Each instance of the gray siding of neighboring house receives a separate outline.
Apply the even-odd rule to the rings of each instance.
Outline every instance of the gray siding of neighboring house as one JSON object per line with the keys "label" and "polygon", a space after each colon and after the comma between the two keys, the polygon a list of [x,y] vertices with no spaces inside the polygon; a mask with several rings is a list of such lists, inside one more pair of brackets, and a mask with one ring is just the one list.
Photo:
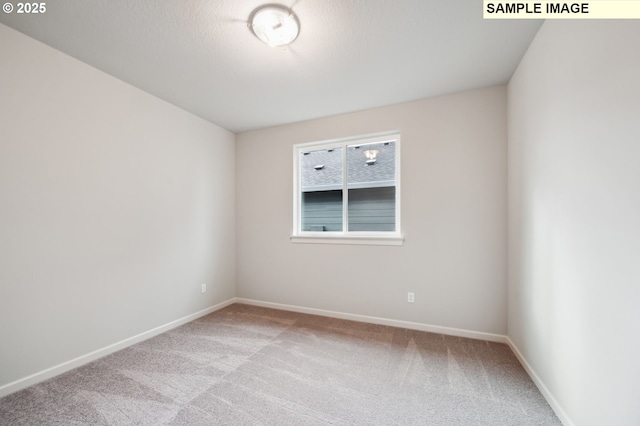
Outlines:
{"label": "gray siding of neighboring house", "polygon": [[380,231],[391,232],[395,231],[395,187],[377,187],[379,188],[350,189],[348,195],[348,201],[349,231],[355,232],[362,231]]}
{"label": "gray siding of neighboring house", "polygon": [[302,231],[313,231],[338,232],[342,231],[342,191],[337,190],[331,191],[319,191],[302,193]]}
{"label": "gray siding of neighboring house", "polygon": [[[382,231],[391,232],[395,231],[395,187],[380,187],[378,188],[352,189],[349,192],[348,210],[350,231],[354,232],[375,231]],[[303,193],[302,206],[302,231],[335,232],[342,232],[342,191],[317,191],[313,192]]]}

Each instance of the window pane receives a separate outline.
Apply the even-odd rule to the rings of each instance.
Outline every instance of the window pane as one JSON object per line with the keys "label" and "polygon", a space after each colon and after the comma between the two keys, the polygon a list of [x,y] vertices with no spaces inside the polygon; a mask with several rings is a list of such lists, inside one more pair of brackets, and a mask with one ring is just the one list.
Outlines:
{"label": "window pane", "polygon": [[343,228],[343,148],[336,148],[304,152],[300,154],[301,192],[301,230],[314,232],[331,231],[341,232]]}
{"label": "window pane", "polygon": [[392,232],[396,231],[396,216],[395,161],[395,141],[360,145],[352,145],[347,147],[348,208],[348,230],[353,232],[364,231],[377,231]]}

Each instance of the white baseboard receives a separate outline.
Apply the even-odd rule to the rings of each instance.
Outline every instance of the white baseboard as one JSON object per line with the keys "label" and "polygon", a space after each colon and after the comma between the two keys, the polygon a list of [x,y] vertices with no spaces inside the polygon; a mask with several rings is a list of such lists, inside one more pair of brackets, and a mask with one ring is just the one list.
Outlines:
{"label": "white baseboard", "polygon": [[0,387],[0,398],[73,369],[140,342],[209,314],[232,304],[236,302],[235,297],[226,301],[160,326],[126,339],[52,367],[7,384]]}
{"label": "white baseboard", "polygon": [[531,378],[549,404],[560,420],[565,426],[575,426],[575,425],[543,382],[511,339],[507,335],[506,342],[521,364],[527,373]]}
{"label": "white baseboard", "polygon": [[354,314],[311,308],[248,299],[240,298],[236,298],[236,302],[239,303],[270,308],[302,313],[369,323],[403,328],[461,337],[483,340],[507,344],[507,336],[496,334],[467,330],[441,326],[398,320]]}

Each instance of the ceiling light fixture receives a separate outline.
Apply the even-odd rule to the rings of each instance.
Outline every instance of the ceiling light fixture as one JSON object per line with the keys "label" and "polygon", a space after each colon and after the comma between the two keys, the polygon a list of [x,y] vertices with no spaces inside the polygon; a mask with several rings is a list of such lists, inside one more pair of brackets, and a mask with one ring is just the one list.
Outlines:
{"label": "ceiling light fixture", "polygon": [[289,44],[295,40],[298,36],[300,27],[299,22],[295,14],[289,9],[283,6],[277,5],[265,5],[254,10],[250,16],[248,25],[252,31],[258,38],[272,47],[283,46]]}

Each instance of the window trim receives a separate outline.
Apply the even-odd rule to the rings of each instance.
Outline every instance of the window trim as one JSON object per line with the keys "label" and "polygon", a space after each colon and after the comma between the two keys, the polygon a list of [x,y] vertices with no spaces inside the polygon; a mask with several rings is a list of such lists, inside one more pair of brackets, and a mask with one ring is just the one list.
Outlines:
{"label": "window trim", "polygon": [[[387,132],[298,144],[293,146],[293,230],[290,240],[294,243],[347,244],[366,245],[402,245],[404,241],[401,225],[401,184],[400,180],[401,172],[400,165],[401,135],[399,130]],[[304,152],[310,150],[318,150],[344,147],[343,163],[346,163],[347,153],[347,147],[351,145],[376,143],[393,141],[395,145],[395,225],[396,231],[336,231],[323,232],[301,231],[301,224],[302,215],[301,190],[300,155]],[[343,193],[343,216],[347,216],[348,196],[347,167],[343,167],[344,176],[342,189]],[[348,228],[348,217],[343,217],[343,228]]]}

